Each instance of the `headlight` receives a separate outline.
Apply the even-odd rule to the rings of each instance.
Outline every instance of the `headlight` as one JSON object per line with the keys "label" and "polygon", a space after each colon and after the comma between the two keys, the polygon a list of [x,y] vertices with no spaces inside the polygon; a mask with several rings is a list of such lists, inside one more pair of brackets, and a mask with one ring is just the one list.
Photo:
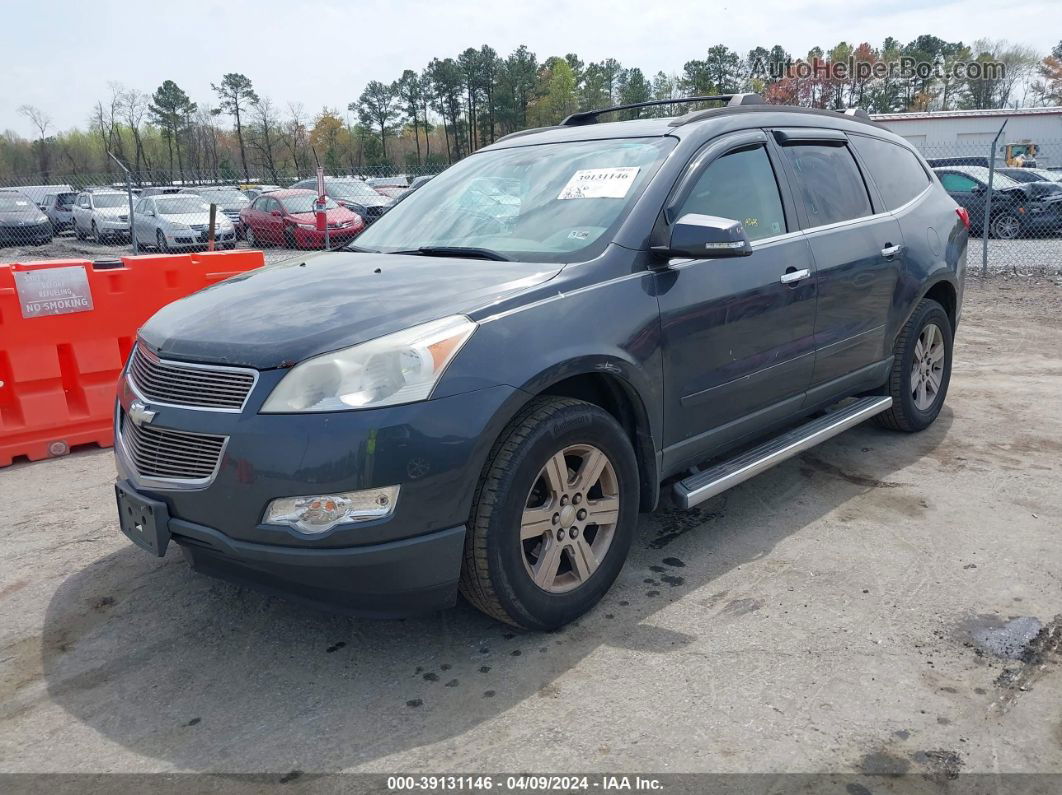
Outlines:
{"label": "headlight", "polygon": [[326,495],[315,495],[275,499],[268,506],[264,520],[265,524],[286,525],[306,534],[317,534],[325,532],[340,523],[360,522],[388,517],[393,511],[400,489],[398,485],[361,491]]}
{"label": "headlight", "polygon": [[351,347],[309,359],[294,367],[274,389],[261,409],[262,413],[322,412],[386,406],[414,402],[427,399],[447,366],[476,328],[476,324],[465,316],[452,316],[417,326]]}

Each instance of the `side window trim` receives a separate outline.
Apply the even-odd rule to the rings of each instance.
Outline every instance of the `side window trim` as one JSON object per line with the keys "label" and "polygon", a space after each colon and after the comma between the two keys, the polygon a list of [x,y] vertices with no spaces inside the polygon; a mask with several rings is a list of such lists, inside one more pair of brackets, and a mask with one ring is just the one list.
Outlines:
{"label": "side window trim", "polygon": [[720,158],[739,151],[763,147],[767,156],[773,172],[782,207],[786,230],[780,234],[751,241],[754,248],[798,232],[796,208],[791,192],[787,174],[782,170],[777,153],[773,151],[772,142],[764,129],[752,128],[726,134],[707,142],[697,150],[675,183],[664,205],[663,220],[668,227],[676,220],[674,213],[686,200],[704,171]]}

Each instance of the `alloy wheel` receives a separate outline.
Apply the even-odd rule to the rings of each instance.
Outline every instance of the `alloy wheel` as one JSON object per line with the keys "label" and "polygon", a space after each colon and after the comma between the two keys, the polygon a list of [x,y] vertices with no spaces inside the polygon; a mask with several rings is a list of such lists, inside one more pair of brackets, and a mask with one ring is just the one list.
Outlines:
{"label": "alloy wheel", "polygon": [[996,237],[1003,239],[1012,239],[1017,237],[1020,231],[1020,222],[1014,215],[1006,214],[996,218],[993,224]]}
{"label": "alloy wheel", "polygon": [[614,538],[620,507],[619,482],[613,464],[601,450],[591,445],[581,444],[567,447],[554,454],[541,469],[529,493],[521,519],[520,534],[524,566],[527,574],[538,587],[550,593],[563,593],[579,587],[591,578],[604,559]]}
{"label": "alloy wheel", "polygon": [[940,391],[943,380],[945,349],[944,337],[937,325],[930,323],[923,328],[915,344],[911,375],[911,391],[914,404],[921,411],[926,411],[932,406]]}

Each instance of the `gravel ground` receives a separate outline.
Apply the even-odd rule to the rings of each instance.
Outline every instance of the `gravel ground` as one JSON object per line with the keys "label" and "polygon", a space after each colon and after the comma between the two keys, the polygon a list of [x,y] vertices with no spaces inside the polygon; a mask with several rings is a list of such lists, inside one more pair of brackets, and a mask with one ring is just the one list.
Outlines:
{"label": "gravel ground", "polygon": [[582,621],[554,634],[518,634],[463,606],[426,618],[378,623],[324,614],[190,573],[175,548],[162,560],[151,558],[120,537],[114,517],[111,452],[93,449],[0,471],[0,770],[30,772],[257,771],[283,776],[330,771],[793,772],[914,773],[945,781],[960,772],[1062,772],[1062,711],[1059,457],[1062,452],[1062,291],[1055,285],[995,280],[968,288],[949,401],[936,424],[918,436],[861,426],[687,513],[663,509],[643,517],[631,557],[610,595]]}

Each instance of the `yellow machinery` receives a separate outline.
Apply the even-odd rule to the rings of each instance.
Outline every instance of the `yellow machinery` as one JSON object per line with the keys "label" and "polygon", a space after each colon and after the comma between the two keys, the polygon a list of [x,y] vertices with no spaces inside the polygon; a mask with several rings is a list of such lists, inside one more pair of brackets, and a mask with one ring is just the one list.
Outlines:
{"label": "yellow machinery", "polygon": [[1026,167],[1031,168],[1037,165],[1036,158],[1038,151],[1038,144],[1026,141],[1021,143],[1009,143],[1004,145],[1004,159],[1008,167]]}

